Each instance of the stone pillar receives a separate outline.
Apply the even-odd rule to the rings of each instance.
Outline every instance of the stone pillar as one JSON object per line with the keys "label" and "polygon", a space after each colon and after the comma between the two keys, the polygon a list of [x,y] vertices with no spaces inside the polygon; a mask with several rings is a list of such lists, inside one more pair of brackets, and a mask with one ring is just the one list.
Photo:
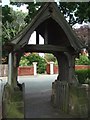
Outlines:
{"label": "stone pillar", "polygon": [[50,62],[50,73],[51,75],[54,74],[54,62]]}
{"label": "stone pillar", "polygon": [[37,62],[33,62],[34,70],[34,75],[37,75]]}

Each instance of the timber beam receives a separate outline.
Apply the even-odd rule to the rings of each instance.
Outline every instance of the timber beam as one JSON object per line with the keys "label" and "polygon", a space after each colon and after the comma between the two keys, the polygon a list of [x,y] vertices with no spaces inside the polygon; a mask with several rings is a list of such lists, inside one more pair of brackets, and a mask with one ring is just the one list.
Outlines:
{"label": "timber beam", "polygon": [[24,52],[68,52],[68,49],[65,47],[58,46],[52,45],[47,45],[43,44],[45,45],[27,45],[23,48]]}

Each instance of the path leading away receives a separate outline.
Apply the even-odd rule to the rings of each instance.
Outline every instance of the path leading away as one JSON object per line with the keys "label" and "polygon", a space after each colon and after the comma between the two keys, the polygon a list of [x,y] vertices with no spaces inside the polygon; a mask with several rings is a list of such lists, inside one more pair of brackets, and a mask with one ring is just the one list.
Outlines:
{"label": "path leading away", "polygon": [[63,113],[53,108],[50,101],[51,99],[52,86],[52,82],[55,81],[56,77],[57,79],[57,75],[37,75],[39,76],[22,77],[24,76],[17,78],[20,80],[17,80],[21,83],[25,82],[25,118],[64,118],[69,116],[67,115],[66,115]]}

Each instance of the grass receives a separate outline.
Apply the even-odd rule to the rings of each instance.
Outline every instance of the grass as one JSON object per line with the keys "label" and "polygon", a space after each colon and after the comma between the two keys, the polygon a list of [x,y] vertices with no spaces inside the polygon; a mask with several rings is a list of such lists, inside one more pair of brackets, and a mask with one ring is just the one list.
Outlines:
{"label": "grass", "polygon": [[[22,108],[23,110],[22,106],[22,103],[20,102],[12,102],[8,104],[7,105],[7,118],[23,118],[24,117],[23,115]],[[21,109],[21,110],[20,111],[20,109]]]}
{"label": "grass", "polygon": [[8,118],[24,118],[24,106],[23,95],[22,91],[21,91],[18,89],[13,90],[12,87],[7,84],[5,87],[4,92],[4,96],[3,94],[4,98],[3,100],[4,102],[4,112],[5,116],[3,117]]}

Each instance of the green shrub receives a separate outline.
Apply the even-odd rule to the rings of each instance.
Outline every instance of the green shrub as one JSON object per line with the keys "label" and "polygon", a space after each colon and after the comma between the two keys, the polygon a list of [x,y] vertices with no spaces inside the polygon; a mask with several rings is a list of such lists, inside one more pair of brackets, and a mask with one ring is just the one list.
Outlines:
{"label": "green shrub", "polygon": [[24,57],[26,56],[22,56],[19,64],[21,66],[28,66],[29,65],[29,61],[27,60],[28,59]]}
{"label": "green shrub", "polygon": [[33,65],[33,62],[37,62],[37,72],[41,74],[41,73],[45,73],[46,67],[46,63],[45,59],[38,55],[39,54],[33,53],[27,56],[22,56],[20,62],[20,64],[18,65],[23,66],[29,66]]}
{"label": "green shrub", "polygon": [[90,70],[89,69],[87,70],[76,70],[75,72],[77,76],[79,83],[81,83],[82,84],[87,82],[89,85],[90,81]]}
{"label": "green shrub", "polygon": [[89,56],[84,55],[80,55],[78,60],[78,58],[76,58],[75,64],[78,65],[90,65],[90,61],[88,57]]}

